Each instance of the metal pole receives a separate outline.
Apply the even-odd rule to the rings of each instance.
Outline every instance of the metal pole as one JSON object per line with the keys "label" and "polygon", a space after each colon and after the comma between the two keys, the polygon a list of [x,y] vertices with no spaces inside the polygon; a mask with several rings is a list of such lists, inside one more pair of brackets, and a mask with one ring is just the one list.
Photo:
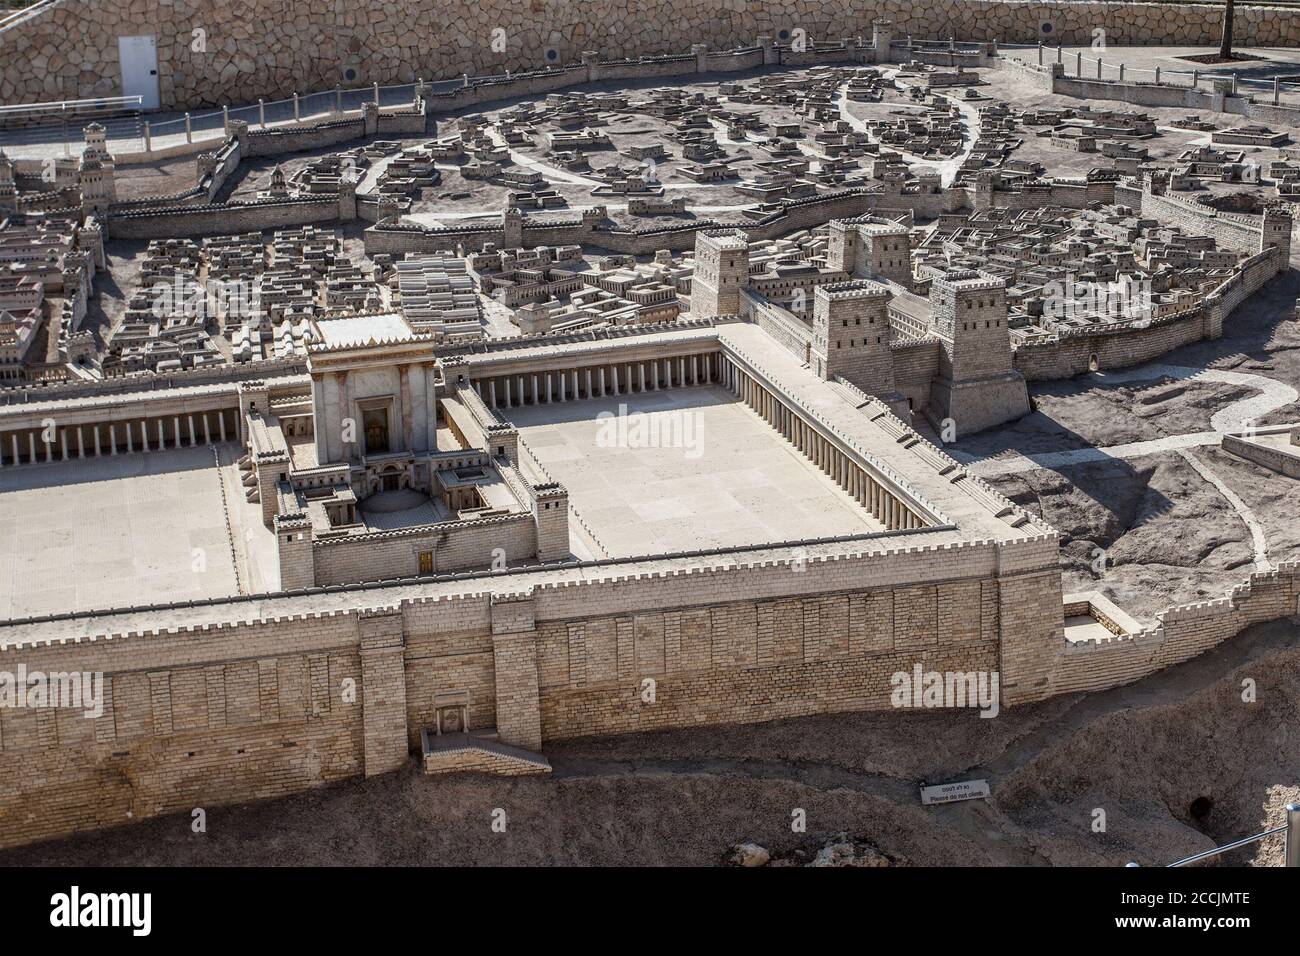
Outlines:
{"label": "metal pole", "polygon": [[1290,803],[1285,806],[1286,816],[1286,836],[1284,866],[1300,868],[1300,803]]}
{"label": "metal pole", "polygon": [[299,94],[295,91],[293,94],[293,109],[295,122],[299,122],[301,118],[300,111],[300,101]]}
{"label": "metal pole", "polygon": [[184,119],[186,139],[187,143],[193,143],[192,131],[191,114],[187,112],[184,115]]}
{"label": "metal pole", "polygon": [[265,105],[264,100],[259,98],[258,102],[260,126],[264,129],[266,128]]}

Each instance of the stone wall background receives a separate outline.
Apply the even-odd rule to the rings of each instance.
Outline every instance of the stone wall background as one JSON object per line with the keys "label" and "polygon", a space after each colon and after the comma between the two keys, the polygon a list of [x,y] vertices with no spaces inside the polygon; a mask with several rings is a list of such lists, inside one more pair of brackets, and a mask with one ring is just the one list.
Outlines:
{"label": "stone wall background", "polygon": [[[896,36],[1031,43],[1041,39],[1069,44],[1089,43],[1100,26],[1110,45],[1217,43],[1222,8],[1196,4],[943,0],[922,4],[902,0],[525,0],[243,0],[62,0],[29,20],[0,32],[0,103],[14,103],[119,94],[118,35],[156,34],[163,108],[245,103],[345,85],[389,84],[526,69],[576,61],[583,50],[596,50],[606,57],[686,53],[694,42],[716,49],[752,44],[757,37],[802,29],[814,40],[870,34],[873,18],[891,18]],[[1300,11],[1247,6],[1236,11],[1236,43],[1241,46],[1300,46]],[[196,28],[205,31],[206,52],[192,52]],[[492,50],[493,29],[504,29],[505,51]],[[348,68],[357,71],[353,80],[343,79]]]}

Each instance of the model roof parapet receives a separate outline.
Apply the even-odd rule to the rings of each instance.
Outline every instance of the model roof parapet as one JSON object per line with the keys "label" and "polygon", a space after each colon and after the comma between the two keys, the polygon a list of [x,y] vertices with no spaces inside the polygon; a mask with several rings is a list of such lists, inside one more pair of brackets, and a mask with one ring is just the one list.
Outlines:
{"label": "model roof parapet", "polygon": [[861,279],[818,286],[815,291],[815,297],[834,301],[889,297],[893,294],[890,288],[884,284],[870,279]]}

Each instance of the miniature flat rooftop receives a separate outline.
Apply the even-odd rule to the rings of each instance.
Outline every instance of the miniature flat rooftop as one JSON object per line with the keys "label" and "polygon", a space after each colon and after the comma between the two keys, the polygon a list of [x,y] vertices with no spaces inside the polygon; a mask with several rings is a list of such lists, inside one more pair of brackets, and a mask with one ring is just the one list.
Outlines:
{"label": "miniature flat rooftop", "polygon": [[404,317],[397,313],[386,313],[342,318],[321,320],[316,323],[321,335],[321,344],[329,348],[349,348],[390,342],[409,341],[415,338],[415,334]]}

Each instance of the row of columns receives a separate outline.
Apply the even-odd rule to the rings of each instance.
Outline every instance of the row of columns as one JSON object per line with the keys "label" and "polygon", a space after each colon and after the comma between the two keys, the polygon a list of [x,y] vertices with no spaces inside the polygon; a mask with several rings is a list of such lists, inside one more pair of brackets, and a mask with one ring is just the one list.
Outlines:
{"label": "row of columns", "polygon": [[147,452],[167,448],[190,447],[228,441],[227,415],[235,410],[215,410],[210,412],[189,413],[104,423],[90,423],[59,427],[53,424],[46,428],[34,428],[0,434],[0,467],[10,467],[17,464],[45,463],[139,451]]}
{"label": "row of columns", "polygon": [[761,382],[733,362],[727,361],[724,366],[724,384],[764,420],[834,481],[889,530],[905,530],[923,527],[920,519],[860,464],[788,406]]}
{"label": "row of columns", "polygon": [[716,380],[718,353],[671,357],[561,370],[541,370],[475,379],[472,384],[484,402],[493,409],[640,393],[668,388],[711,384]]}

